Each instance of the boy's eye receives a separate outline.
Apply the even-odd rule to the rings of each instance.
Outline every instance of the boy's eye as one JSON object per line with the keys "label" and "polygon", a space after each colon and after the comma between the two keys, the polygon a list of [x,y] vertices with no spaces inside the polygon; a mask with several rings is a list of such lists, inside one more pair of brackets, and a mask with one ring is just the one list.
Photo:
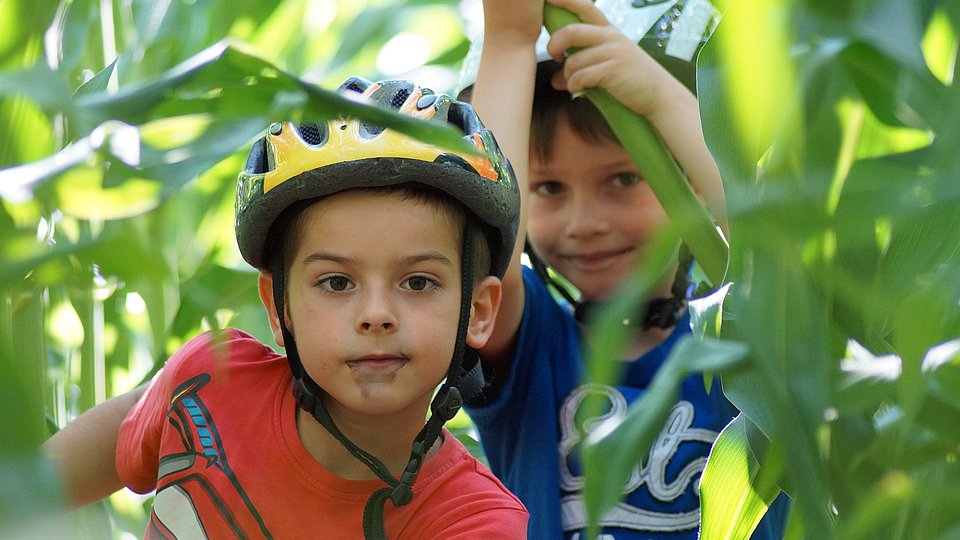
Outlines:
{"label": "boy's eye", "polygon": [[563,186],[560,182],[552,181],[537,182],[533,187],[533,191],[539,195],[548,196],[559,195],[563,190]]}
{"label": "boy's eye", "polygon": [[437,287],[438,285],[436,281],[425,276],[413,276],[405,280],[404,287],[405,288],[415,291],[425,291]]}
{"label": "boy's eye", "polygon": [[352,288],[352,283],[346,276],[338,275],[333,275],[322,279],[318,284],[323,289],[330,292],[342,292]]}
{"label": "boy's eye", "polygon": [[613,183],[618,187],[629,187],[640,183],[644,180],[639,174],[631,172],[623,172],[615,175],[612,179]]}

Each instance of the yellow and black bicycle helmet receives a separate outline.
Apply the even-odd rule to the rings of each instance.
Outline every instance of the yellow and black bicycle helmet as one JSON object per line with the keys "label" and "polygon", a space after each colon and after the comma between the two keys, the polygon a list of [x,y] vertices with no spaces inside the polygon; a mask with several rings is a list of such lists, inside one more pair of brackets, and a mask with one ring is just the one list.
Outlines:
{"label": "yellow and black bicycle helmet", "polygon": [[[387,499],[399,507],[412,499],[412,487],[426,454],[440,435],[443,424],[455,415],[464,401],[480,394],[485,384],[477,352],[465,345],[473,285],[473,226],[480,226],[490,247],[491,273],[502,278],[511,258],[519,220],[519,191],[510,163],[503,157],[491,132],[485,129],[471,106],[403,80],[374,82],[350,77],[338,90],[362,101],[422,120],[448,124],[462,131],[464,139],[478,151],[478,155],[447,150],[383,127],[352,118],[340,118],[318,123],[274,123],[253,146],[237,182],[235,229],[240,252],[250,265],[273,273],[273,294],[288,359],[295,380],[294,392],[299,406],[308,412],[353,454],[389,486],[375,492],[366,503],[363,519],[364,535],[369,539],[386,538],[382,513]],[[398,481],[378,458],[358,447],[339,430],[322,403],[324,392],[303,368],[294,339],[284,320],[284,270],[282,257],[270,257],[274,225],[307,202],[350,189],[391,186],[416,183],[448,194],[472,212],[463,235],[462,293],[457,342],[445,381],[432,401],[430,417],[413,442],[409,463]]]}
{"label": "yellow and black bicycle helmet", "polygon": [[241,254],[254,267],[264,269],[264,250],[270,228],[281,214],[295,203],[355,188],[417,183],[443,191],[458,200],[479,217],[489,231],[493,273],[501,278],[512,253],[518,219],[519,193],[513,173],[490,131],[484,128],[472,106],[404,80],[372,82],[354,76],[340,86],[339,92],[356,94],[360,99],[418,119],[449,124],[464,133],[464,139],[482,155],[462,154],[423,142],[395,131],[355,119],[341,118],[320,123],[295,124],[288,122],[273,124],[264,136],[254,144],[239,180],[236,198],[236,235]]}

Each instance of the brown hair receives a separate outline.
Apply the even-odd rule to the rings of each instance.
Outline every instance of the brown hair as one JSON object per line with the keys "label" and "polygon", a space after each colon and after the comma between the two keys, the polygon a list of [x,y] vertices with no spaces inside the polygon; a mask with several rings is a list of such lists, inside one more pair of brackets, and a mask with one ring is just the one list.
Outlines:
{"label": "brown hair", "polygon": [[550,153],[558,119],[562,117],[566,119],[576,134],[585,140],[594,142],[611,141],[620,144],[617,138],[602,115],[588,98],[573,98],[568,91],[554,89],[550,81],[554,74],[562,70],[562,64],[552,60],[538,63],[532,116],[530,145],[532,151],[542,160],[551,159]]}

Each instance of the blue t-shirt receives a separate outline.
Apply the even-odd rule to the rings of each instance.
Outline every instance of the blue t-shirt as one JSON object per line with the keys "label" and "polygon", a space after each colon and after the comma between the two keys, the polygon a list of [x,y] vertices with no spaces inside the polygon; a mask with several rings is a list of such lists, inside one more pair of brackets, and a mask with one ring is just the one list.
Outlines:
{"label": "blue t-shirt", "polygon": [[[689,316],[684,317],[665,341],[628,365],[620,386],[609,387],[583,383],[585,370],[580,332],[570,313],[555,301],[546,287],[531,270],[524,268],[526,302],[512,369],[503,386],[494,390],[494,395],[474,401],[467,408],[476,425],[491,469],[530,510],[529,538],[558,539],[585,539],[586,516],[582,502],[583,478],[577,456],[584,432],[604,418],[584,418],[577,412],[586,395],[601,395],[608,405],[604,415],[622,414],[643,393],[677,341],[691,332]],[[639,459],[623,488],[626,495],[621,503],[601,519],[601,539],[697,539],[699,521],[699,481],[713,440],[737,412],[722,394],[717,380],[708,393],[701,375],[694,375],[683,381],[679,397],[647,457]],[[779,538],[780,522],[770,535],[769,523],[763,523],[753,538]]]}

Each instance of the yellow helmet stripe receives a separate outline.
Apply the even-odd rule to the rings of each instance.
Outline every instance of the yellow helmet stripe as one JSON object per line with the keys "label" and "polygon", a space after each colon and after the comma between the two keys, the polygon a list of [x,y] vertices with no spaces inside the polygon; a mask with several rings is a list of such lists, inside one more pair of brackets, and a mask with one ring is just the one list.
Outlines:
{"label": "yellow helmet stripe", "polygon": [[328,123],[329,139],[324,145],[316,148],[310,147],[300,139],[291,123],[285,123],[279,135],[271,135],[269,139],[273,149],[275,162],[271,170],[265,174],[263,189],[264,193],[287,180],[307,171],[338,163],[367,158],[372,155],[384,158],[405,158],[431,162],[444,152],[441,148],[388,129],[371,139],[365,139],[359,135],[359,122],[341,120]]}

